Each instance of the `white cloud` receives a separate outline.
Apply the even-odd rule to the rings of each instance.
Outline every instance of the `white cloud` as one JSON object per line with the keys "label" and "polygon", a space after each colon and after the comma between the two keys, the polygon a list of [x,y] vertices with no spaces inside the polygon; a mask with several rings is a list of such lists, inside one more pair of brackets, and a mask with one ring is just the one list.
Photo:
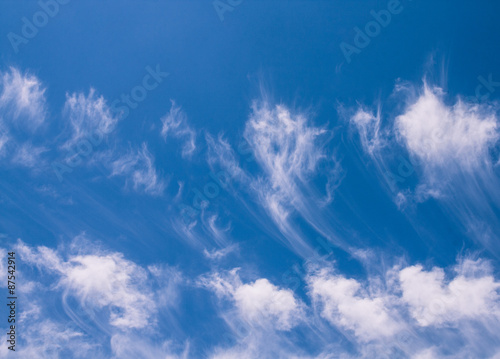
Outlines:
{"label": "white cloud", "polygon": [[30,247],[26,245],[20,240],[17,246],[17,251],[20,255],[23,260],[28,263],[36,266],[40,269],[45,269],[50,271],[63,272],[64,268],[62,264],[62,261],[56,251],[47,247],[43,246],[37,247],[36,252]]}
{"label": "white cloud", "polygon": [[215,292],[220,300],[219,316],[224,320],[227,327],[221,334],[224,339],[219,345],[212,349],[209,357],[213,359],[260,358],[305,358],[299,345],[288,337],[305,319],[305,306],[303,302],[296,298],[292,291],[274,285],[264,278],[251,282],[243,283],[237,273],[239,269],[234,269],[229,272],[215,272],[200,278],[199,284]]}
{"label": "white cloud", "polygon": [[6,153],[5,152],[7,142],[10,140],[7,129],[6,128],[2,123],[1,118],[0,120],[0,156],[1,156]]}
{"label": "white cloud", "polygon": [[205,257],[211,260],[219,260],[226,257],[227,256],[231,253],[235,251],[239,248],[237,244],[232,244],[217,250],[214,249],[209,251],[206,249],[204,249],[203,253]]}
{"label": "white cloud", "polygon": [[[7,271],[7,267],[5,264],[6,260],[2,261],[0,261],[0,270],[2,273],[6,273]],[[0,258],[7,258],[7,250],[3,249],[5,248],[0,248]],[[7,282],[5,281],[1,281],[0,283],[0,287],[7,287]]]}
{"label": "white cloud", "polygon": [[142,148],[127,154],[111,162],[110,164],[112,172],[110,176],[116,176],[118,175],[127,177],[127,181],[130,180],[133,182],[133,188],[137,191],[142,190],[146,193],[152,195],[161,195],[165,188],[166,184],[157,172],[154,166],[154,157],[149,151],[146,144],[143,143]]}
{"label": "white cloud", "polygon": [[174,348],[171,342],[167,341],[160,343],[154,342],[148,338],[139,338],[135,336],[122,334],[115,334],[111,339],[111,346],[113,354],[113,359],[134,359],[138,358],[149,359],[156,359],[160,358],[165,359],[185,359],[189,358],[189,351],[190,349],[189,342],[180,348]]}
{"label": "white cloud", "polygon": [[[99,352],[96,343],[91,341],[90,338],[83,333],[73,328],[71,323],[61,323],[48,319],[41,319],[37,317],[35,320],[28,319],[21,321],[17,328],[22,328],[22,336],[18,335],[15,354],[11,357],[34,358],[48,358],[63,359],[68,357],[85,359],[90,357],[97,358],[105,358]],[[3,345],[0,349],[0,355],[4,358],[9,358],[14,353],[7,349],[7,345]],[[3,335],[2,342],[7,343]]]}
{"label": "white cloud", "polygon": [[29,143],[24,143],[18,147],[12,159],[12,162],[27,167],[32,168],[42,164],[44,160],[41,158],[41,154],[49,150],[44,147],[36,147]]}
{"label": "white cloud", "polygon": [[[19,240],[13,249],[17,252],[18,260],[24,264],[18,274],[20,281],[32,283],[29,289],[24,284],[18,288],[22,297],[29,298],[18,310],[18,340],[16,352],[19,357],[48,358],[155,358],[186,359],[189,354],[189,341],[165,340],[166,336],[179,334],[182,330],[177,323],[176,313],[179,300],[179,288],[185,281],[179,270],[163,264],[151,265],[145,268],[125,258],[121,253],[103,251],[97,243],[90,242],[81,234],[69,244],[53,249],[42,246],[32,247]],[[10,357],[5,345],[0,350],[0,357]],[[167,330],[160,332],[160,320],[164,318]],[[29,266],[36,267],[38,271],[30,271]],[[6,250],[0,249],[0,255]]]}
{"label": "white cloud", "polygon": [[[318,199],[315,204],[309,203],[310,199],[314,199],[313,191],[310,187],[310,181],[317,176],[318,167],[320,162],[326,162],[327,156],[323,148],[325,144],[326,130],[312,125],[305,114],[292,111],[283,105],[273,106],[266,102],[259,102],[255,101],[252,106],[252,112],[246,125],[244,134],[264,175],[255,179],[251,185],[253,190],[258,194],[261,202],[279,228],[291,240],[298,244],[302,241],[295,235],[297,231],[291,228],[289,217],[296,209],[309,222],[315,227],[323,227],[318,220],[321,216],[310,211],[322,201]],[[340,171],[333,171],[332,174],[338,175]]]}
{"label": "white cloud", "polygon": [[275,322],[276,328],[282,330],[290,330],[301,316],[300,303],[294,296],[292,291],[284,289],[280,289],[272,284],[266,278],[261,278],[250,284],[244,284],[238,287],[233,294],[235,302],[243,317],[252,322],[261,321],[262,319]]}
{"label": "white cloud", "polygon": [[212,215],[208,215],[203,210],[200,216],[205,229],[210,235],[218,246],[223,247],[228,246],[229,242],[227,238],[227,234],[231,229],[231,224],[230,222],[225,225],[225,227],[222,227],[217,224],[219,218],[217,214]]}
{"label": "white cloud", "polygon": [[0,73],[0,109],[5,111],[5,118],[11,119],[12,124],[14,121],[21,120],[30,130],[34,130],[44,122],[46,115],[45,89],[38,78],[33,75],[27,74],[23,74],[17,69],[12,67],[6,72]]}
{"label": "white cloud", "polygon": [[413,359],[432,359],[437,358],[436,354],[435,353],[434,348],[429,348],[424,350],[423,350],[411,357]]}
{"label": "white cloud", "polygon": [[303,319],[303,303],[294,296],[293,292],[287,289],[281,289],[274,285],[264,278],[259,279],[251,283],[243,284],[237,273],[237,268],[227,273],[213,273],[212,275],[201,278],[200,282],[203,286],[212,290],[220,297],[226,297],[231,299],[238,311],[240,317],[250,324],[265,328],[271,327],[280,330],[288,331],[298,324]]}
{"label": "white cloud", "polygon": [[390,307],[391,305],[389,297],[381,296],[372,296],[364,290],[356,280],[352,279],[347,279],[339,275],[334,275],[324,270],[308,278],[311,296],[317,301],[321,308],[321,315],[331,323],[337,326],[354,331],[355,335],[363,341],[367,341],[394,336],[403,327],[391,312]]}
{"label": "white cloud", "polygon": [[[198,285],[213,291],[218,297],[216,311],[227,326],[228,343],[222,340],[215,347],[202,349],[205,356],[213,358],[312,358],[310,349],[314,348],[315,358],[374,358],[391,357],[434,358],[494,358],[500,349],[497,338],[500,327],[500,282],[494,278],[492,268],[484,261],[464,259],[450,271],[438,268],[427,270],[419,265],[393,267],[379,277],[370,275],[364,280],[357,280],[324,268],[311,269],[306,278],[312,304],[310,308],[291,291],[262,278],[252,281],[242,281],[237,268],[229,272],[217,271],[198,277]],[[168,325],[175,332],[182,331],[176,322],[175,315],[169,315],[169,309],[177,308],[180,300],[178,287],[187,280],[176,269],[161,265],[152,265],[144,268],[126,259],[119,253],[104,252],[94,245],[72,244],[70,254],[61,248],[56,250],[45,247],[31,248],[20,241],[15,249],[22,263],[40,268],[46,286],[40,284],[35,291],[29,291],[33,305],[27,306],[23,319],[30,329],[26,353],[42,352],[47,357],[58,357],[53,348],[64,347],[75,357],[102,356],[121,358],[145,357],[187,358],[192,354],[189,342],[158,340],[159,319],[166,316]],[[63,308],[72,321],[46,322],[46,307],[39,306],[41,298],[53,297],[60,289],[64,302]],[[85,321],[95,321],[98,328],[103,328],[102,341],[97,343],[86,335],[91,332]],[[306,349],[295,340],[298,336],[310,344]],[[108,339],[111,353],[102,350]],[[56,329],[60,335],[49,337]],[[30,325],[30,321],[44,326]]]}
{"label": "white cloud", "polygon": [[107,309],[109,313],[109,323],[113,326],[120,328],[143,328],[152,324],[153,315],[156,311],[156,305],[152,298],[152,292],[145,283],[148,277],[146,270],[127,260],[119,253],[106,254],[102,253],[70,256],[66,262],[57,252],[44,246],[38,247],[34,250],[20,242],[16,248],[23,261],[54,273],[60,277],[57,286],[69,294],[79,299],[82,305],[97,309]]}
{"label": "white cloud", "polygon": [[384,146],[385,142],[385,135],[381,133],[381,114],[379,108],[376,114],[372,113],[360,107],[350,119],[350,122],[355,125],[358,131],[362,145],[365,151],[372,156]]}
{"label": "white cloud", "polygon": [[230,177],[230,179],[236,179],[246,185],[248,185],[251,180],[249,176],[239,165],[236,155],[228,141],[221,136],[216,139],[209,134],[206,134],[206,141],[208,145],[208,164],[213,167],[217,164],[220,163]]}
{"label": "white cloud", "polygon": [[[295,181],[305,182],[315,172],[318,162],[326,157],[317,143],[317,138],[326,133],[326,130],[309,126],[306,118],[300,114],[294,114],[281,104],[272,109],[267,103],[261,104],[255,102],[252,107],[252,113],[246,126],[245,137],[254,150],[254,154],[266,173],[273,191],[271,197],[281,202],[287,196],[287,202],[292,201],[290,197],[297,191]],[[274,207],[271,203],[270,207]]]}
{"label": "white cloud", "polygon": [[480,263],[467,261],[457,268],[458,275],[447,283],[445,279],[445,272],[439,268],[434,268],[430,271],[424,271],[421,266],[412,266],[401,270],[399,277],[403,294],[402,299],[408,304],[412,317],[416,319],[421,326],[434,325],[438,326],[447,323],[454,323],[469,318],[478,320],[482,318],[494,316],[500,319],[500,297],[498,291],[500,284],[490,275],[475,276],[473,271],[480,269]]}
{"label": "white cloud", "polygon": [[167,265],[151,265],[147,267],[152,277],[156,281],[155,292],[155,301],[162,309],[175,307],[179,304],[180,298],[179,288],[186,280],[178,269],[166,266]]}
{"label": "white cloud", "polygon": [[97,96],[95,91],[92,87],[87,95],[80,93],[66,94],[66,100],[64,108],[64,113],[69,121],[72,131],[71,137],[64,146],[68,147],[75,144],[80,140],[93,139],[97,138],[100,142],[102,136],[106,136],[113,131],[118,121],[118,117],[113,114],[105,99],[101,96]]}
{"label": "white cloud", "polygon": [[147,287],[141,285],[147,278],[146,271],[131,262],[126,260],[119,253],[103,256],[89,255],[72,257],[67,264],[59,285],[74,294],[84,302],[88,302],[99,308],[107,307],[112,309],[110,315],[110,325],[125,328],[142,328],[151,324],[151,315],[155,310],[156,306]]}
{"label": "white cloud", "polygon": [[[332,223],[332,216],[325,215],[328,211],[325,207],[334,196],[334,191],[339,185],[342,178],[342,170],[332,154],[328,154],[325,148],[331,133],[322,128],[314,126],[308,118],[309,114],[291,110],[283,105],[272,105],[267,100],[253,102],[250,116],[245,127],[244,136],[253,155],[251,159],[255,161],[261,171],[254,175],[238,163],[238,157],[229,144],[220,135],[217,141],[210,136],[206,136],[209,147],[209,163],[214,171],[215,164],[220,164],[242,190],[248,192],[254,203],[244,203],[244,208],[248,208],[249,214],[255,216],[260,226],[270,234],[301,255],[306,256],[314,255],[313,247],[299,227],[295,218],[301,216],[306,223],[320,234],[339,245],[342,245],[340,237]],[[327,183],[324,188],[317,188],[313,183],[316,178]],[[242,201],[244,201],[230,185],[227,190]],[[262,220],[262,216],[258,216],[263,210],[271,220]],[[256,204],[261,207],[256,210],[251,207]],[[319,171],[320,163],[324,171]]]}
{"label": "white cloud", "polygon": [[499,139],[498,126],[498,121],[493,110],[486,105],[471,104],[459,100],[451,107],[444,102],[444,93],[438,88],[431,88],[425,84],[421,95],[407,107],[403,114],[397,117],[395,123],[396,128],[411,153],[416,155],[427,164],[441,166],[453,161],[459,164],[464,168],[473,168],[487,159],[489,147],[493,145]]}
{"label": "white cloud", "polygon": [[376,357],[399,357],[402,353],[411,358],[451,358],[492,357],[500,348],[497,338],[500,327],[500,283],[493,277],[490,266],[485,261],[465,259],[453,268],[455,275],[447,280],[444,269],[436,268],[426,272],[421,265],[404,267],[394,267],[387,272],[384,278],[370,276],[363,282],[348,278],[324,268],[310,273],[307,279],[309,286],[309,294],[313,299],[313,305],[320,315],[341,332],[353,344],[357,354],[351,357],[371,358]]}
{"label": "white cloud", "polygon": [[380,108],[371,112],[360,105],[349,119],[357,129],[364,152],[370,156],[376,168],[375,174],[387,192],[412,224],[417,232],[421,233],[428,224],[419,222],[404,210],[410,207],[418,208],[418,204],[431,199],[436,200],[443,212],[463,233],[493,252],[498,250],[500,227],[495,212],[500,204],[500,198],[498,190],[500,183],[492,155],[498,143],[500,133],[498,129],[498,102],[485,102],[480,104],[463,101],[460,96],[456,100],[450,99],[444,91],[438,87],[430,85],[424,82],[422,88],[408,83],[396,85],[393,97],[398,100],[396,108],[388,111],[383,124]]}
{"label": "white cloud", "polygon": [[177,138],[184,138],[185,142],[182,149],[182,157],[188,157],[192,155],[196,148],[196,135],[195,131],[191,129],[187,123],[187,116],[181,108],[175,104],[175,101],[171,100],[171,107],[168,114],[167,114],[161,118],[162,126],[161,134],[164,139],[171,135]]}

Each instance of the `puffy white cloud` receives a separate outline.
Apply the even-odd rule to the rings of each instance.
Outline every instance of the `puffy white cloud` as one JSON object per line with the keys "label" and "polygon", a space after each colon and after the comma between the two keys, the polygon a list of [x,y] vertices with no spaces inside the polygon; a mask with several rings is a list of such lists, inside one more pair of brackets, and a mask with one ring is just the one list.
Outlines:
{"label": "puffy white cloud", "polygon": [[[17,270],[19,295],[30,300],[19,307],[18,316],[18,347],[15,352],[22,357],[49,358],[157,358],[186,359],[189,354],[189,341],[182,343],[174,338],[166,340],[167,336],[178,334],[179,330],[175,313],[179,299],[180,286],[185,282],[179,270],[163,264],[151,265],[145,268],[125,258],[120,252],[105,252],[98,243],[91,242],[81,234],[68,244],[55,249],[42,246],[32,247],[20,241],[13,248],[23,266]],[[167,331],[161,332],[159,319],[164,319],[167,315]],[[0,357],[9,357],[5,345],[0,350]],[[32,283],[29,288],[19,283]],[[30,266],[39,269],[31,272]],[[5,249],[0,249],[0,254],[4,253]]]}
{"label": "puffy white cloud", "polygon": [[376,295],[372,296],[363,289],[360,283],[353,279],[347,279],[339,275],[334,275],[325,270],[309,277],[310,294],[317,302],[321,308],[321,315],[331,323],[336,326],[354,331],[355,335],[363,341],[367,341],[382,338],[394,336],[403,326],[394,316],[391,312],[391,302],[389,297],[381,296]]}
{"label": "puffy white cloud", "polygon": [[[421,265],[395,266],[379,277],[370,275],[364,280],[356,280],[326,268],[311,267],[306,279],[312,304],[311,309],[291,291],[262,278],[252,281],[242,281],[237,269],[228,272],[215,271],[198,278],[198,285],[213,291],[219,298],[216,310],[227,325],[230,342],[204,349],[208,358],[312,358],[311,346],[317,358],[383,358],[387,357],[444,358],[494,357],[500,349],[497,338],[500,327],[500,285],[486,261],[464,259],[453,268],[453,272],[438,268],[426,269]],[[119,253],[105,252],[94,246],[71,245],[76,254],[44,247],[33,248],[20,242],[15,249],[22,263],[38,267],[44,274],[44,282],[50,286],[39,285],[36,291],[29,291],[34,300],[22,316],[23,320],[45,323],[45,309],[38,305],[40,291],[51,294],[63,291],[65,313],[73,320],[49,323],[44,329],[36,327],[29,334],[31,350],[38,350],[50,358],[57,346],[79,351],[74,357],[104,354],[103,346],[108,339],[112,358],[146,357],[188,358],[191,352],[189,342],[182,343],[159,340],[154,325],[161,316],[168,315],[168,308],[175,308],[180,301],[178,287],[187,280],[175,269],[162,265],[153,265],[144,268],[126,259]],[[97,320],[97,326],[104,328],[106,335],[99,344],[89,338],[85,320]],[[297,335],[311,343],[304,353],[302,345],[295,342]],[[175,316],[169,316],[168,326],[175,326]],[[47,337],[53,330],[58,330],[61,336]],[[77,301],[84,312],[74,307]]]}
{"label": "puffy white cloud", "polygon": [[190,128],[187,122],[187,116],[181,108],[175,104],[175,101],[171,100],[171,107],[168,114],[167,114],[161,118],[162,126],[161,134],[165,139],[169,136],[173,136],[177,138],[184,138],[185,142],[182,149],[182,157],[188,157],[192,155],[196,148],[196,132]]}
{"label": "puffy white cloud", "polygon": [[118,327],[129,328],[143,328],[151,323],[151,315],[155,311],[156,306],[147,287],[143,285],[147,278],[147,274],[145,270],[131,262],[126,260],[120,254],[113,254],[103,256],[89,255],[72,257],[67,263],[59,285],[75,295],[84,302],[88,302],[99,308],[107,307],[111,308],[110,319],[110,324]]}
{"label": "puffy white cloud", "polygon": [[145,283],[148,277],[146,270],[127,260],[119,253],[104,253],[70,256],[67,261],[63,260],[57,251],[41,246],[34,250],[21,242],[17,246],[18,252],[25,263],[35,265],[41,269],[55,273],[59,278],[57,286],[70,295],[78,298],[82,305],[98,309],[107,309],[109,313],[109,323],[113,326],[120,328],[142,328],[151,324],[153,314],[158,310],[152,297],[153,293]]}
{"label": "puffy white cloud", "polygon": [[434,268],[430,271],[424,271],[421,266],[411,266],[400,271],[399,276],[402,292],[402,300],[408,304],[412,316],[423,326],[433,325],[437,326],[449,323],[455,323],[463,319],[471,319],[480,320],[487,317],[496,316],[500,319],[500,297],[498,291],[500,284],[490,275],[485,274],[478,277],[472,271],[477,270],[480,264],[467,261],[457,268],[458,275],[448,283],[445,279],[445,272],[440,268]]}
{"label": "puffy white cloud", "polygon": [[444,93],[438,88],[432,88],[425,84],[421,95],[405,109],[404,113],[397,117],[395,123],[396,128],[411,153],[416,155],[427,164],[441,166],[453,161],[465,168],[473,168],[486,160],[488,148],[498,140],[499,136],[497,119],[494,111],[486,105],[472,104],[458,100],[452,107],[444,102]]}
{"label": "puffy white cloud", "polygon": [[251,282],[243,283],[238,273],[239,267],[228,272],[218,271],[199,277],[197,284],[214,292],[219,298],[218,314],[224,321],[228,328],[222,333],[223,340],[214,348],[210,348],[208,357],[215,359],[250,358],[302,358],[302,350],[288,335],[305,323],[305,304],[294,295],[292,291],[275,285],[265,278],[261,278]]}
{"label": "puffy white cloud", "polygon": [[28,129],[33,130],[40,126],[44,122],[46,115],[45,89],[40,81],[36,76],[28,74],[23,74],[17,69],[12,67],[7,71],[0,74],[0,107],[5,113],[4,118],[10,119],[13,124],[20,119]]}
{"label": "puffy white cloud", "polygon": [[293,292],[287,289],[281,289],[274,285],[264,278],[259,279],[251,283],[243,284],[237,273],[237,268],[227,273],[214,273],[209,276],[202,277],[200,282],[203,286],[211,289],[220,297],[230,298],[236,307],[241,318],[252,325],[256,325],[260,327],[270,327],[280,330],[289,330],[298,324],[303,316],[303,303],[294,296]]}
{"label": "puffy white cloud", "polygon": [[235,291],[233,295],[235,302],[243,317],[252,322],[259,321],[261,317],[267,320],[275,321],[276,327],[281,330],[288,330],[292,328],[300,315],[300,304],[291,291],[284,289],[280,289],[272,284],[266,278],[261,278],[252,283],[239,286]]}
{"label": "puffy white cloud", "polygon": [[424,82],[422,87],[407,83],[397,85],[392,98],[397,100],[396,107],[385,111],[386,115],[382,117],[381,104],[378,110],[372,110],[359,106],[347,115],[359,134],[363,151],[370,156],[376,169],[374,173],[379,179],[383,189],[392,197],[395,203],[404,213],[417,232],[422,233],[427,224],[421,223],[404,210],[409,207],[418,208],[418,204],[433,198],[442,209],[444,216],[449,218],[459,230],[488,249],[496,253],[498,249],[498,235],[500,228],[495,212],[500,204],[500,196],[498,190],[500,183],[494,163],[497,159],[492,157],[496,150],[500,133],[498,126],[498,102],[485,102],[480,104],[463,101],[460,96],[456,99],[450,99],[444,91],[438,87],[430,85]]}
{"label": "puffy white cloud", "polygon": [[111,161],[110,166],[112,171],[111,176],[118,176],[118,175],[127,177],[127,181],[131,180],[133,184],[133,188],[137,191],[142,190],[146,193],[152,195],[161,195],[165,188],[166,184],[157,172],[154,166],[154,157],[149,151],[146,144],[143,143],[142,148],[131,152],[116,159]]}
{"label": "puffy white cloud", "polygon": [[402,353],[411,358],[449,358],[492,357],[500,348],[497,338],[497,333],[500,328],[500,283],[493,276],[490,268],[485,261],[465,259],[454,267],[455,275],[447,276],[442,268],[424,270],[422,266],[395,267],[389,270],[384,278],[369,276],[366,281],[361,282],[354,279],[349,279],[328,269],[313,271],[308,275],[309,295],[314,299],[313,304],[321,316],[340,331],[354,346],[356,353],[352,357],[370,358],[375,357],[399,357]]}

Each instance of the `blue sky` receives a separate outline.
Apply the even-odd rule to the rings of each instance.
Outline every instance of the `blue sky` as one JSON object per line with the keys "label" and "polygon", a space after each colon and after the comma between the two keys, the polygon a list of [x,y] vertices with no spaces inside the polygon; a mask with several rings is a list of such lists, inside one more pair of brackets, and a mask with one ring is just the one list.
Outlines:
{"label": "blue sky", "polygon": [[44,0],[0,3],[0,268],[2,293],[7,293],[7,252],[16,251],[16,353],[7,348],[8,310],[2,305],[0,357],[39,358],[472,358],[500,358],[500,244],[499,48],[494,40],[500,35],[499,4],[491,1],[297,1]]}

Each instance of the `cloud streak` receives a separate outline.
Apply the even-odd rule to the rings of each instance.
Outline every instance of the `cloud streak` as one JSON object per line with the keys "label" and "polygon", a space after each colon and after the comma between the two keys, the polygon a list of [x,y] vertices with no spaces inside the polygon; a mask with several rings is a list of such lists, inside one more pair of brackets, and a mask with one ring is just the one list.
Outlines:
{"label": "cloud streak", "polygon": [[180,107],[176,105],[175,101],[171,100],[171,107],[168,113],[160,119],[162,123],[161,136],[166,140],[170,136],[177,138],[184,139],[184,144],[182,148],[182,157],[189,158],[196,149],[196,132],[190,128],[187,122],[187,116],[184,111]]}
{"label": "cloud streak", "polygon": [[111,160],[110,164],[111,170],[111,176],[122,176],[126,177],[126,181],[132,181],[134,190],[139,191],[143,191],[147,194],[155,196],[162,195],[166,185],[166,183],[157,172],[154,166],[154,157],[149,151],[146,144],[144,142],[141,148],[120,157],[115,160]]}

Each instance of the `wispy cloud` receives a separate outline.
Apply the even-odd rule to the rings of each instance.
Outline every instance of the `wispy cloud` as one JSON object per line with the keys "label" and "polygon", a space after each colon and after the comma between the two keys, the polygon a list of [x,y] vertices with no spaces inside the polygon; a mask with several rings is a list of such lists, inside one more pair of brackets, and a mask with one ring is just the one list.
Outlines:
{"label": "wispy cloud", "polygon": [[0,156],[3,156],[6,152],[6,145],[9,140],[10,140],[7,129],[6,128],[2,123],[1,119],[0,122]]}
{"label": "wispy cloud", "polygon": [[[438,201],[444,212],[459,229],[491,250],[497,250],[496,240],[500,225],[494,211],[500,206],[500,197],[497,190],[500,182],[494,168],[496,159],[492,155],[498,143],[499,135],[498,103],[493,102],[473,103],[465,101],[460,96],[451,100],[443,90],[424,81],[422,86],[417,86],[410,83],[400,83],[396,85],[393,97],[398,102],[395,110],[386,110],[385,116],[381,109],[380,103],[375,110],[361,105],[350,116],[351,122],[357,130],[363,150],[374,162],[381,185],[393,198],[398,207],[403,210],[409,205],[414,205],[432,198]],[[418,230],[422,225],[415,222],[414,227]],[[415,220],[409,217],[410,222]]]}
{"label": "wispy cloud", "polygon": [[23,74],[18,69],[11,67],[8,72],[0,72],[0,107],[4,112],[4,118],[8,119],[15,126],[19,126],[20,121],[26,129],[32,131],[38,128],[45,120],[47,113],[45,95],[46,88],[42,84],[40,80],[35,76],[27,73]]}
{"label": "wispy cloud", "polygon": [[13,162],[24,167],[33,168],[39,165],[41,167],[44,161],[41,157],[42,153],[43,153],[49,150],[44,147],[36,147],[29,143],[24,143],[18,147],[12,159],[12,163]]}
{"label": "wispy cloud", "polygon": [[233,252],[238,250],[239,249],[238,245],[234,244],[233,244],[218,250],[213,249],[209,251],[205,248],[203,252],[204,256],[211,260],[216,261],[226,257]]}
{"label": "wispy cloud", "polygon": [[161,118],[162,125],[161,134],[165,140],[171,136],[185,140],[182,150],[182,157],[190,157],[196,149],[196,132],[189,127],[186,113],[182,109],[181,107],[176,105],[175,101],[171,99],[171,107],[168,113]]}
{"label": "wispy cloud", "polygon": [[75,144],[82,139],[93,138],[97,136],[104,136],[113,131],[118,121],[118,117],[115,116],[103,96],[98,96],[92,87],[88,94],[78,93],[66,94],[66,100],[63,112],[71,127],[71,136],[64,146],[68,147]]}
{"label": "wispy cloud", "polygon": [[[209,150],[209,164],[213,167],[220,165],[230,174],[241,190],[248,192],[260,208],[253,209],[251,213],[260,225],[301,255],[312,255],[312,249],[297,223],[297,217],[301,218],[312,228],[338,245],[347,247],[331,225],[331,216],[326,216],[326,205],[330,203],[343,175],[340,164],[332,153],[327,153],[326,146],[331,135],[330,131],[313,125],[310,120],[311,114],[290,109],[284,105],[274,105],[265,99],[252,103],[252,110],[245,127],[244,136],[249,145],[260,171],[256,173],[250,172],[239,165],[237,157],[229,144],[221,136],[216,140],[207,135]],[[319,178],[326,179],[326,187],[319,188],[312,184]],[[262,209],[275,226],[263,222],[261,214]],[[246,202],[245,207],[250,209],[254,206]],[[230,188],[229,190],[238,198],[242,198]],[[324,167],[325,171],[319,171],[320,165]]]}
{"label": "wispy cloud", "polygon": [[[26,329],[23,334],[24,340],[22,345],[16,348],[16,355],[22,357],[45,358],[64,358],[62,347],[65,353],[75,358],[86,358],[90,356],[97,358],[104,358],[95,342],[84,333],[80,331],[70,323],[61,323],[46,318],[42,318],[32,312],[33,317],[21,321],[22,327]],[[7,358],[9,353],[5,345],[0,350],[0,355]]]}
{"label": "wispy cloud", "polygon": [[154,157],[149,151],[146,144],[144,142],[141,148],[122,156],[115,160],[111,161],[110,166],[112,171],[111,176],[125,176],[128,181],[132,181],[134,190],[139,191],[143,191],[148,194],[153,195],[161,195],[165,189],[166,183],[157,172],[154,166]]}
{"label": "wispy cloud", "polygon": [[350,119],[351,123],[355,125],[359,134],[362,145],[366,152],[371,155],[378,151],[384,146],[386,134],[381,134],[381,118],[380,107],[375,114],[361,107],[354,114]]}

